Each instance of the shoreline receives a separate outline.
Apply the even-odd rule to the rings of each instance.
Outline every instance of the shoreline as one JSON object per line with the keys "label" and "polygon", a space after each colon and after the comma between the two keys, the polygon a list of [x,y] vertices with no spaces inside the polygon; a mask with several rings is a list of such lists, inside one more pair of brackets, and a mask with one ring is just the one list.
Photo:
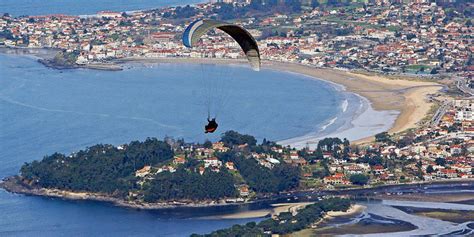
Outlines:
{"label": "shoreline", "polygon": [[354,215],[362,212],[367,208],[366,206],[359,204],[352,204],[350,208],[346,211],[331,211],[327,212],[325,216],[322,218],[326,219],[329,219],[339,217]]}
{"label": "shoreline", "polygon": [[[415,128],[426,116],[434,102],[428,100],[427,95],[438,93],[443,87],[440,83],[397,79],[391,79],[379,75],[369,76],[355,72],[326,68],[319,68],[306,65],[287,62],[263,61],[263,68],[289,73],[295,73],[309,78],[313,80],[319,80],[332,84],[337,90],[357,96],[366,107],[363,111],[356,111],[350,122],[330,133],[314,131],[304,135],[279,141],[286,145],[301,147],[312,144],[325,137],[346,136],[354,144],[362,144],[374,141],[374,134],[384,131],[391,133],[399,133],[411,128]],[[245,59],[238,60],[205,58],[141,58],[127,58],[113,61],[119,64],[132,63],[150,64],[171,63],[192,63],[237,65],[247,64]],[[367,125],[367,118],[372,120],[378,117],[380,118]],[[365,135],[356,135],[361,133]]]}
{"label": "shoreline", "polygon": [[[430,82],[413,81],[397,79],[390,79],[379,75],[373,76],[368,76],[357,73],[334,69],[318,68],[297,64],[288,64],[277,62],[271,62],[269,67],[285,71],[294,72],[318,79],[342,85],[347,92],[355,94],[368,101],[369,105],[368,109],[356,116],[351,123],[355,127],[358,118],[365,117],[362,121],[366,121],[371,118],[373,113],[387,112],[384,114],[378,114],[386,117],[381,121],[385,121],[385,124],[378,125],[387,129],[379,129],[394,133],[399,133],[411,128],[416,128],[419,122],[423,120],[429,111],[433,102],[427,101],[427,96],[438,92],[442,88],[441,84]],[[374,134],[369,136],[359,137],[355,139],[348,139],[355,144],[362,144],[374,141]],[[363,123],[360,122],[358,131],[368,129],[372,129],[376,126],[368,127]],[[344,133],[344,131],[338,131],[328,136],[335,136]],[[396,116],[393,122],[389,120],[389,125],[386,123],[391,116]],[[309,138],[313,141],[318,138],[314,136]]]}
{"label": "shoreline", "polygon": [[[141,8],[129,10],[112,10],[110,11],[116,12],[120,12],[120,13],[124,12],[128,14],[130,13],[139,12],[143,12],[152,11],[157,9],[166,8],[176,7],[180,6],[183,7],[187,5],[191,5],[193,6],[205,3],[207,3],[208,2],[204,0],[200,0],[200,1],[192,3],[184,3],[180,4],[180,3],[171,4],[166,4],[162,6],[152,6],[144,8]],[[5,12],[15,17],[18,17],[24,15],[34,15],[32,16],[40,15],[59,14],[63,14],[69,16],[76,16],[81,18],[96,17],[98,16],[98,12],[102,11],[104,9],[96,9],[98,10],[94,13],[66,13],[62,12],[54,13],[36,13],[32,14],[24,13],[16,15],[17,14]]]}
{"label": "shoreline", "polygon": [[[399,133],[411,128],[416,128],[419,122],[425,118],[433,105],[433,101],[427,101],[427,97],[440,91],[442,85],[437,83],[396,79],[390,79],[380,75],[369,76],[355,72],[326,68],[319,68],[306,65],[287,62],[263,61],[263,65],[266,69],[289,73],[293,73],[307,77],[311,80],[319,80],[333,85],[336,90],[346,95],[345,102],[351,96],[355,96],[360,102],[360,108],[351,108],[356,111],[345,111],[339,112],[338,116],[325,121],[324,129],[312,131],[303,135],[278,141],[279,144],[300,148],[308,146],[312,147],[316,145],[318,141],[326,137],[334,137],[347,138],[353,144],[360,145],[374,141],[374,135],[381,132]],[[116,71],[123,70],[122,64],[137,63],[141,65],[167,63],[192,63],[238,65],[246,64],[246,60],[242,59],[188,58],[183,57],[163,58],[130,57],[112,60],[108,63],[103,63],[87,65],[79,65],[73,68],[79,68]],[[18,48],[0,47],[0,53],[24,55],[42,59],[50,58],[59,50],[47,48]],[[336,120],[340,124],[333,124]],[[330,127],[328,132],[323,131]],[[341,124],[339,115],[343,120]]]}
{"label": "shoreline", "polygon": [[19,194],[43,197],[58,198],[73,201],[78,201],[82,200],[87,201],[95,201],[114,204],[115,206],[140,210],[150,210],[169,209],[183,207],[197,208],[202,207],[210,207],[227,206],[252,203],[253,202],[233,203],[226,203],[213,200],[205,201],[199,201],[199,202],[188,200],[184,201],[172,201],[152,203],[128,201],[120,198],[110,196],[106,194],[86,192],[80,192],[46,188],[32,187],[25,183],[20,183],[21,181],[19,176],[11,176],[0,180],[0,188],[10,193],[15,193]]}
{"label": "shoreline", "polygon": [[34,58],[37,62],[41,63],[45,67],[54,69],[59,70],[82,69],[88,69],[110,71],[119,71],[123,70],[123,68],[113,63],[94,63],[81,65],[77,64],[58,64],[52,61],[56,54],[63,51],[61,49],[51,48],[36,48],[14,47],[10,47],[0,46],[0,54],[4,54],[25,56]]}
{"label": "shoreline", "polygon": [[[46,197],[58,198],[75,201],[79,200],[92,201],[107,202],[119,207],[130,208],[140,210],[149,210],[170,209],[183,207],[184,208],[215,207],[246,205],[255,203],[269,201],[269,202],[276,201],[271,205],[275,208],[269,213],[263,213],[264,209],[250,211],[252,215],[245,215],[245,218],[261,217],[270,214],[281,213],[286,207],[295,208],[313,203],[313,201],[293,203],[279,203],[275,200],[287,195],[279,194],[261,197],[254,200],[241,202],[228,202],[212,200],[202,201],[197,202],[189,200],[173,201],[169,201],[156,203],[134,202],[110,196],[106,194],[83,192],[77,192],[64,190],[33,187],[23,182],[20,176],[9,176],[0,181],[0,188],[10,193],[15,193],[19,194]],[[357,196],[361,193],[370,194],[376,192],[388,192],[391,188],[395,189],[404,186],[409,188],[419,186],[460,184],[462,185],[467,183],[474,184],[474,179],[454,179],[450,180],[440,180],[436,182],[429,182],[379,186],[375,187],[354,189],[332,190],[321,190],[320,195],[348,195]],[[297,190],[290,193],[294,196],[305,196],[309,192],[313,192],[310,190]],[[239,213],[230,215],[239,216]]]}

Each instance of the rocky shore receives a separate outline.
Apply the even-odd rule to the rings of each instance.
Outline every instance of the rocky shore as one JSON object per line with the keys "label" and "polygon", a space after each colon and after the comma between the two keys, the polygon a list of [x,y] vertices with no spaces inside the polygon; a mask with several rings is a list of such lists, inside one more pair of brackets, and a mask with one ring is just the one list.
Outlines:
{"label": "rocky shore", "polygon": [[88,200],[93,201],[108,202],[118,206],[135,209],[147,209],[151,210],[156,209],[164,209],[182,207],[208,207],[219,206],[236,205],[240,203],[227,203],[224,201],[205,201],[199,202],[186,200],[180,201],[174,201],[155,203],[148,203],[136,201],[129,201],[105,194],[85,192],[77,192],[37,187],[33,187],[26,182],[19,176],[11,176],[0,181],[0,188],[4,189],[9,192],[14,193],[37,196],[60,198],[70,200]]}
{"label": "rocky shore", "polygon": [[39,62],[45,66],[51,68],[59,70],[76,69],[82,68],[87,69],[99,70],[114,71],[119,71],[123,70],[123,68],[113,63],[101,63],[85,64],[79,65],[81,64],[59,63],[55,60],[49,59],[39,59],[38,62]]}
{"label": "rocky shore", "polygon": [[80,69],[80,68],[97,70],[116,71],[124,70],[121,66],[117,64],[112,62],[102,63],[78,64],[73,62],[69,62],[66,60],[58,60],[57,55],[62,52],[62,50],[53,48],[32,48],[10,47],[0,46],[0,53],[31,56],[38,58],[38,62],[49,68],[60,70],[75,69]]}
{"label": "rocky shore", "polygon": [[[452,187],[453,185],[462,186],[470,186],[474,185],[474,180],[470,179],[466,180],[465,179],[449,180],[434,182],[430,182],[411,184],[407,184],[389,185],[367,188],[335,190],[322,190],[318,191],[302,190],[286,193],[267,195],[262,196],[252,201],[238,202],[227,202],[224,200],[209,200],[197,202],[190,200],[171,201],[155,203],[148,203],[141,201],[130,201],[115,197],[106,194],[85,192],[78,192],[55,189],[50,189],[32,186],[26,182],[18,175],[5,178],[0,183],[0,188],[4,189],[9,192],[23,194],[27,195],[42,196],[60,198],[71,200],[86,200],[108,202],[118,206],[136,209],[163,209],[183,207],[211,207],[237,205],[241,205],[262,202],[274,203],[290,197],[299,197],[307,201],[311,201],[321,195],[348,195],[354,197],[371,197],[375,199],[383,198],[386,193],[395,193],[399,192],[406,193],[422,193],[425,188],[430,186],[445,187]],[[311,199],[306,198],[310,195],[314,195]],[[318,195],[314,196],[315,192]]]}

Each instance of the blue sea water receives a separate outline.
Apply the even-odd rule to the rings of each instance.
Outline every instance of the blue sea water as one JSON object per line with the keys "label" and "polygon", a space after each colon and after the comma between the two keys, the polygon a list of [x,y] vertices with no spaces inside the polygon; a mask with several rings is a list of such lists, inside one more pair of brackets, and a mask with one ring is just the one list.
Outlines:
{"label": "blue sea water", "polygon": [[152,9],[167,6],[183,5],[200,3],[202,2],[207,2],[203,0],[0,0],[0,13],[8,13],[14,16],[31,15],[59,14],[80,15],[88,15],[97,13],[99,11],[107,10],[120,12],[147,9]]}
{"label": "blue sea water", "polygon": [[[300,75],[268,70],[255,72],[243,66],[183,64],[152,64],[148,65],[128,64],[123,71],[69,70],[56,70],[45,67],[32,58],[23,56],[0,54],[0,178],[15,174],[23,163],[57,152],[69,153],[97,143],[121,144],[150,137],[162,138],[167,135],[191,141],[217,140],[219,134],[207,136],[202,132],[207,114],[206,107],[209,91],[213,91],[213,105],[220,104],[218,118],[220,125],[218,133],[231,129],[254,135],[260,139],[279,140],[303,135],[321,127],[330,119],[340,115],[342,101],[347,99],[346,93],[337,91],[334,86],[324,82],[312,80]],[[250,220],[204,220],[194,218],[197,213],[201,215],[221,213],[219,209],[215,210],[156,212],[130,210],[102,203],[88,202],[77,202],[38,197],[30,197],[7,193],[2,190],[0,194],[0,235],[74,235],[137,235],[182,236],[194,233],[205,233],[237,223],[244,223]]]}

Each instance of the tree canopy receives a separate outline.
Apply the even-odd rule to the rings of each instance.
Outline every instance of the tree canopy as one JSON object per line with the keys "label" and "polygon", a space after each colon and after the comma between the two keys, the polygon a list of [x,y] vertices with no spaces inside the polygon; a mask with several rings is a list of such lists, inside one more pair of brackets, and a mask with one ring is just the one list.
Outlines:
{"label": "tree canopy", "polygon": [[225,132],[221,138],[221,140],[226,146],[231,147],[238,145],[248,144],[250,146],[255,146],[257,142],[257,141],[253,136],[249,135],[244,135],[232,130],[230,131]]}
{"label": "tree canopy", "polygon": [[135,141],[128,144],[126,149],[121,150],[111,145],[96,145],[68,156],[57,153],[49,156],[45,156],[42,161],[33,161],[22,166],[21,171],[21,176],[29,180],[34,181],[34,184],[47,188],[55,188],[65,190],[86,191],[113,194],[119,196],[123,196],[127,194],[129,190],[134,189],[136,181],[134,175],[135,171],[147,165],[154,165],[169,160],[173,157],[173,153],[169,145],[154,138],[141,142]]}
{"label": "tree canopy", "polygon": [[365,175],[361,174],[354,174],[350,176],[350,180],[353,184],[360,185],[364,185],[368,183],[369,177]]}
{"label": "tree canopy", "polygon": [[146,188],[145,186],[145,193],[144,200],[150,202],[176,200],[187,199],[192,200],[215,199],[219,199],[225,197],[235,197],[237,193],[234,183],[233,176],[224,169],[219,172],[214,172],[207,170],[202,176],[198,173],[188,171],[183,168],[179,168],[175,173],[166,172],[158,173]]}

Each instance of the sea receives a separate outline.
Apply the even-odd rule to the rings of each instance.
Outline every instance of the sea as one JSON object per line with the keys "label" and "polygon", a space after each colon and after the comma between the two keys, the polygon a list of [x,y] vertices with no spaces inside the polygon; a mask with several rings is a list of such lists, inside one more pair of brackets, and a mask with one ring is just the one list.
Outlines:
{"label": "sea", "polygon": [[0,0],[0,14],[7,13],[13,16],[31,16],[53,14],[84,15],[91,15],[104,10],[121,12],[128,11],[132,11],[148,9],[154,9],[162,7],[192,4],[208,2],[204,0]]}
{"label": "sea", "polygon": [[[0,174],[0,178],[16,174],[22,164],[56,152],[69,153],[100,143],[119,145],[135,140],[143,140],[149,137],[184,139],[191,142],[217,141],[222,132],[229,130],[255,135],[258,139],[280,140],[299,136],[315,130],[336,129],[337,122],[331,122],[335,116],[344,122],[344,114],[359,103],[358,97],[340,90],[332,84],[312,79],[306,76],[265,69],[256,73],[244,65],[225,65],[152,63],[148,64],[130,63],[123,65],[123,71],[102,71],[86,69],[58,70],[45,67],[33,57],[22,55],[0,54]],[[184,236],[194,233],[207,233],[217,229],[260,219],[245,219],[227,220],[212,218],[201,218],[242,210],[225,208],[191,210],[187,209],[168,211],[140,211],[117,207],[109,204],[84,201],[73,201],[13,194],[0,190],[0,235],[73,235],[137,235]],[[217,133],[209,136],[203,133],[209,107],[220,125]]]}

